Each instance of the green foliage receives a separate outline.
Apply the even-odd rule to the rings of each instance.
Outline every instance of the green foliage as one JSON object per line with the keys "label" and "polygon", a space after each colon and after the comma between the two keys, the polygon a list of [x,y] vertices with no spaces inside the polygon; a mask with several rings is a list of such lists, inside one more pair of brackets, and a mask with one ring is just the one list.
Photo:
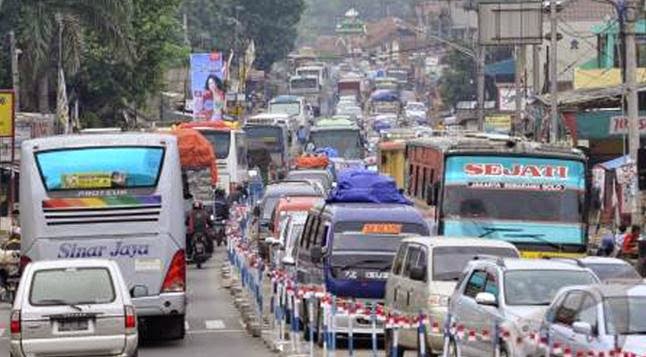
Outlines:
{"label": "green foliage", "polygon": [[179,10],[180,0],[133,0],[133,14],[129,38],[131,45],[130,55],[126,57],[112,51],[111,46],[106,46],[102,34],[93,33],[87,47],[84,60],[85,66],[77,81],[84,109],[95,113],[104,118],[111,126],[119,122],[122,109],[142,108],[149,96],[162,90],[164,86],[163,78],[166,70],[183,62],[188,57],[188,50],[181,45],[181,25],[179,21]]}
{"label": "green foliage", "polygon": [[476,96],[476,87],[474,82],[476,77],[475,64],[473,58],[467,56],[456,50],[452,50],[443,61],[449,65],[444,71],[440,83],[440,94],[444,103],[453,107],[457,102],[465,100],[473,100]]}

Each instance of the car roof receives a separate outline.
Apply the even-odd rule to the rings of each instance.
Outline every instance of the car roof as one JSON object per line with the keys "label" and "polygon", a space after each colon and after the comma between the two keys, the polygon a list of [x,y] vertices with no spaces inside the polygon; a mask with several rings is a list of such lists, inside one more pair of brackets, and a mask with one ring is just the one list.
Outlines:
{"label": "car roof", "polygon": [[586,268],[580,267],[577,265],[571,263],[548,259],[537,259],[515,258],[503,258],[505,270],[563,270],[590,271]]}
{"label": "car roof", "polygon": [[323,197],[317,196],[290,196],[286,197],[282,197],[276,206],[276,211],[281,211],[308,210],[316,204],[323,201]]}
{"label": "car roof", "polygon": [[[336,216],[337,221],[365,220],[371,218],[378,222],[424,223],[424,220],[421,212],[412,206],[403,204],[377,203],[331,203],[322,205],[325,210]],[[321,204],[315,206],[317,210],[322,209]]]}
{"label": "car roof", "polygon": [[585,265],[588,264],[611,264],[630,265],[629,263],[621,259],[610,257],[587,256],[585,257],[577,259]]}
{"label": "car roof", "polygon": [[114,267],[115,263],[109,260],[105,259],[59,259],[55,260],[38,261],[30,263],[31,270],[61,269],[64,268],[85,268],[102,267],[107,268]]}
{"label": "car roof", "polygon": [[403,242],[411,242],[421,244],[430,247],[448,246],[452,247],[467,246],[490,247],[512,248],[516,249],[514,245],[508,242],[500,240],[495,240],[483,238],[467,237],[458,237],[436,236],[423,236],[425,237],[416,236],[403,239]]}
{"label": "car roof", "polygon": [[314,196],[321,196],[321,192],[313,186],[311,182],[306,181],[298,182],[284,182],[273,184],[268,185],[263,196],[264,197],[273,197],[282,195],[301,196],[305,196],[309,195]]}
{"label": "car roof", "polygon": [[633,296],[646,297],[646,284],[642,283],[615,283],[611,284],[597,284],[581,286],[572,286],[567,288],[567,290],[583,290],[595,293],[599,296],[606,298]]}

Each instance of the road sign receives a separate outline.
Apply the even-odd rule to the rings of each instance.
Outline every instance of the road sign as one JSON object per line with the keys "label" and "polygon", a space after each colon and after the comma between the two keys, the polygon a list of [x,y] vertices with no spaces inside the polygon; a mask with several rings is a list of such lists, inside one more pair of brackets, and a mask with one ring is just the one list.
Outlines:
{"label": "road sign", "polygon": [[0,137],[13,137],[14,133],[15,113],[15,109],[14,92],[11,90],[0,90]]}
{"label": "road sign", "polygon": [[490,2],[487,1],[478,3],[479,44],[487,46],[542,44],[543,38],[542,34],[543,24],[542,18],[543,14],[543,6],[541,1],[501,2],[502,1]]}

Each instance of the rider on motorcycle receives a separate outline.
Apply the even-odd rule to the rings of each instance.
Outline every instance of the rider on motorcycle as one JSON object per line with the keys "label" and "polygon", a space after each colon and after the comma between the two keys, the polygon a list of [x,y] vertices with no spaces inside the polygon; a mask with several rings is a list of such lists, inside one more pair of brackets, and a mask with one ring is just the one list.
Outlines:
{"label": "rider on motorcycle", "polygon": [[187,237],[186,248],[192,252],[193,241],[192,241],[195,236],[201,234],[206,234],[207,227],[209,224],[208,218],[209,219],[208,215],[201,201],[195,201],[193,204],[193,208],[190,213],[188,217]]}

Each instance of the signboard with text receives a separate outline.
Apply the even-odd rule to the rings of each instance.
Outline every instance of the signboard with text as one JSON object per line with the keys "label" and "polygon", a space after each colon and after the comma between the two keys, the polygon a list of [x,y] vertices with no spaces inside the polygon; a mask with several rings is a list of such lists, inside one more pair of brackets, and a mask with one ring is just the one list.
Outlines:
{"label": "signboard with text", "polygon": [[[611,135],[624,135],[628,134],[628,118],[625,116],[614,116],[610,118],[608,132]],[[646,116],[640,116],[639,119],[639,125],[638,125],[641,136],[642,135],[646,134]]]}
{"label": "signboard with text", "polygon": [[14,95],[13,91],[9,90],[0,90],[0,137],[14,137],[15,113],[15,107]]}

